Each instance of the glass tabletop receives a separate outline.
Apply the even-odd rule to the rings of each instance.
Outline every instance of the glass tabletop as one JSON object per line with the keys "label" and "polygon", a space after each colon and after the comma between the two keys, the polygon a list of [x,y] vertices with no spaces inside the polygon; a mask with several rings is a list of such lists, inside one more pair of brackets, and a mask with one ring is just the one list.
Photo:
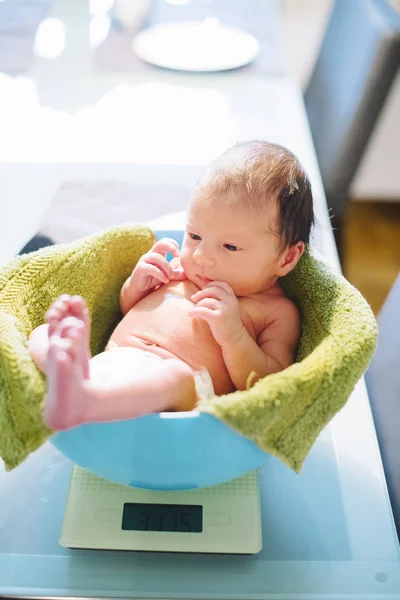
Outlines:
{"label": "glass tabletop", "polygon": [[334,421],[321,435],[311,452],[301,474],[297,475],[272,456],[260,471],[263,539],[263,549],[258,555],[246,556],[71,550],[61,547],[58,543],[72,464],[47,443],[10,474],[0,472],[0,594],[27,596],[56,596],[182,598],[307,598],[315,594],[319,598],[350,598],[359,594],[374,594],[373,598],[390,598],[400,590],[400,565],[396,538],[388,506],[384,481],[372,462],[368,470],[342,438]]}

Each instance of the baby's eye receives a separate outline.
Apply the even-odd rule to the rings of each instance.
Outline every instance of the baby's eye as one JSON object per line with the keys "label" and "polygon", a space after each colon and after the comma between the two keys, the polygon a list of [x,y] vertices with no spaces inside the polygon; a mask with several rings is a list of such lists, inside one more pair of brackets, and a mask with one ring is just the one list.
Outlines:
{"label": "baby's eye", "polygon": [[228,249],[230,251],[234,252],[239,250],[240,249],[236,246],[231,244],[225,244],[224,247]]}
{"label": "baby's eye", "polygon": [[196,235],[198,234],[190,233],[189,235],[191,239],[195,240],[199,240],[201,239],[200,236]]}

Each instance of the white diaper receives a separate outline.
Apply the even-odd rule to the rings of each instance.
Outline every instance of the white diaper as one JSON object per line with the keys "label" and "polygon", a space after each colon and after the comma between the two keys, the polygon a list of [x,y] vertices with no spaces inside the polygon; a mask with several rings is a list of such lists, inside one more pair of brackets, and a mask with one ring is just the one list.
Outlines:
{"label": "white diaper", "polygon": [[[110,342],[109,346],[109,350],[93,357],[90,361],[90,378],[99,382],[117,382],[122,384],[126,381],[132,381],[132,373],[137,371],[141,375],[152,377],[154,373],[154,362],[158,362],[166,360],[146,350],[129,347],[119,347],[114,342]],[[207,369],[203,368],[194,374],[194,377],[196,390],[201,400],[207,400],[215,395],[212,380]]]}

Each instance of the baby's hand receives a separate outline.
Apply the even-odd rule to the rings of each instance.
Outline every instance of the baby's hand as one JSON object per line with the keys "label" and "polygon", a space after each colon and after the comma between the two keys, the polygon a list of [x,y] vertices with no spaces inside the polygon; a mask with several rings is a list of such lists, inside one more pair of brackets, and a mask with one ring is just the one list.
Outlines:
{"label": "baby's hand", "polygon": [[175,257],[180,256],[179,245],[174,239],[164,238],[155,243],[149,252],[143,255],[139,260],[131,276],[130,283],[137,291],[142,293],[149,292],[162,283],[167,283],[170,281],[178,281],[186,279],[185,275],[182,268],[173,268],[166,258],[166,254],[169,252]]}
{"label": "baby's hand", "polygon": [[245,330],[241,319],[238,300],[229,284],[221,281],[213,281],[208,284],[201,290],[193,295],[190,299],[197,304],[188,314],[193,317],[205,320],[209,325],[215,339],[221,347],[228,346],[237,342],[240,338]]}

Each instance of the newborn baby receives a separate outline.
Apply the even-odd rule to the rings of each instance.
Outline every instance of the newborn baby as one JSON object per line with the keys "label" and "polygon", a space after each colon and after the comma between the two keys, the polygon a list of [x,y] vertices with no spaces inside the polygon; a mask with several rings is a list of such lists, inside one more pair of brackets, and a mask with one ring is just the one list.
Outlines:
{"label": "newborn baby", "polygon": [[[259,379],[293,364],[300,333],[300,316],[297,308],[284,294],[278,281],[295,267],[308,241],[313,220],[313,204],[310,183],[297,158],[288,150],[278,145],[260,141],[239,144],[226,152],[207,167],[193,191],[188,210],[186,230],[181,251],[175,240],[160,239],[147,254],[143,255],[121,289],[120,304],[124,317],[113,332],[104,352],[92,358],[89,351],[90,326],[87,307],[81,297],[62,296],[48,310],[46,323],[33,331],[29,341],[29,350],[36,364],[47,376],[47,392],[44,409],[44,421],[55,430],[67,429],[83,423],[127,419],[154,412],[192,410],[200,400],[249,387]],[[174,256],[169,263],[166,258],[168,251]]]}

